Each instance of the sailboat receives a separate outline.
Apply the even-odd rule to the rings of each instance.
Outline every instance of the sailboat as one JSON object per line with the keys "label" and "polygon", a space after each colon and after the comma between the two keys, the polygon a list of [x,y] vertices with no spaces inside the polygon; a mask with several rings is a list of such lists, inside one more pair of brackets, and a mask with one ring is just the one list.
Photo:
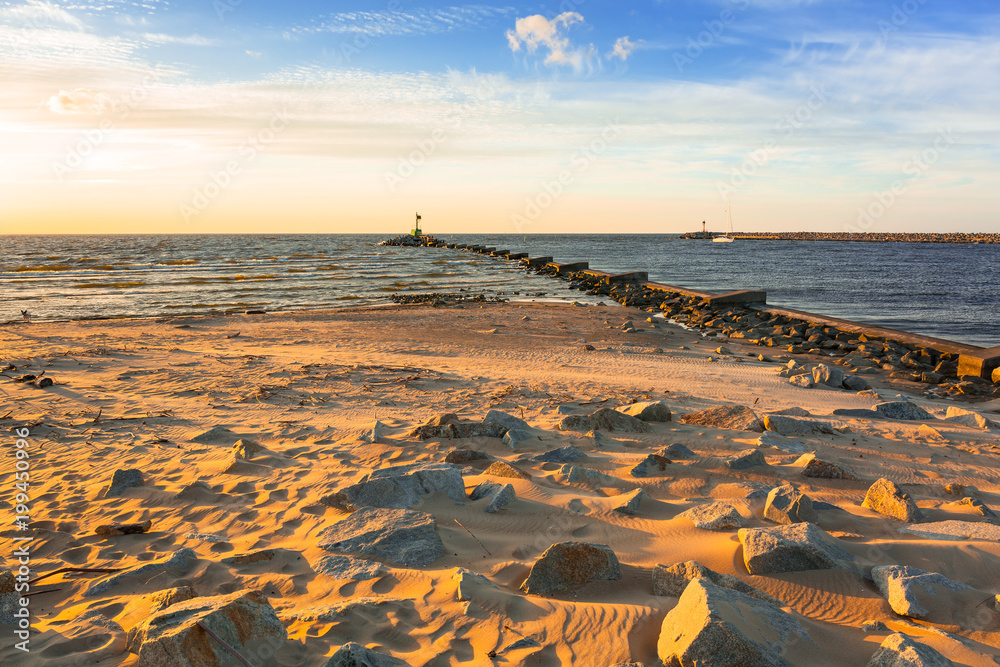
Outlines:
{"label": "sailboat", "polygon": [[731,204],[727,206],[727,230],[725,234],[721,236],[717,236],[713,238],[713,242],[731,243],[735,240],[732,236],[733,231],[732,227],[731,212]]}

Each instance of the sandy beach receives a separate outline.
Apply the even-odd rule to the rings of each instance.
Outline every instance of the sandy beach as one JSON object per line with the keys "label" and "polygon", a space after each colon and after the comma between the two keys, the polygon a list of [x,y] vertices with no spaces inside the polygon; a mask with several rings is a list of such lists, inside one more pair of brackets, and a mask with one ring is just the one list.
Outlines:
{"label": "sandy beach", "polygon": [[[13,324],[0,329],[0,397],[4,458],[0,504],[10,526],[0,533],[3,572],[17,573],[19,538],[30,536],[31,578],[62,568],[118,570],[114,572],[65,572],[32,584],[30,653],[16,649],[16,618],[3,618],[0,663],[7,665],[96,665],[241,664],[198,626],[176,645],[157,635],[150,624],[165,613],[259,590],[251,606],[265,632],[235,633],[228,642],[252,664],[320,666],[350,641],[410,665],[658,665],[678,645],[698,644],[695,582],[679,597],[654,591],[657,567],[693,561],[773,598],[758,615],[740,599],[719,613],[770,647],[759,664],[864,666],[895,632],[959,665],[1000,665],[1000,531],[989,508],[1000,509],[1000,431],[990,428],[1000,406],[898,395],[907,387],[880,371],[864,375],[873,390],[794,386],[777,372],[792,358],[812,368],[819,360],[763,348],[695,333],[633,308],[514,304],[415,306],[163,319]],[[789,486],[800,513],[838,553],[838,565],[750,574],[745,543],[755,531],[786,525],[764,516],[772,488]],[[336,527],[361,512],[375,512],[429,514],[441,552],[405,565],[406,556],[356,546]],[[541,594],[521,590],[534,565],[552,545],[569,542],[609,547],[617,567],[580,575],[580,563],[555,563],[584,578]],[[885,566],[903,566],[941,575],[959,587],[938,583],[906,616],[877,583]],[[906,522],[863,505],[870,487],[883,477],[909,496],[922,516]],[[372,471],[430,463],[434,479],[401,482],[413,500],[363,488]],[[25,531],[14,525],[19,428],[30,456],[30,523]],[[671,414],[588,428],[587,415],[649,402],[665,404]],[[761,432],[751,420],[725,427],[690,415],[740,405],[771,429]],[[713,529],[697,527],[688,512],[725,502],[736,514]],[[893,418],[871,408],[909,398],[928,418]],[[809,453],[856,479],[805,476]],[[508,444],[482,422],[491,409],[499,412]],[[425,440],[413,430],[448,412],[457,416],[429,426]],[[130,535],[97,528],[146,523]],[[976,411],[976,418],[948,415],[949,406]],[[43,373],[52,386],[14,380]],[[6,605],[19,604],[0,582]],[[708,596],[732,589],[712,584]],[[450,457],[455,449],[483,453]]]}

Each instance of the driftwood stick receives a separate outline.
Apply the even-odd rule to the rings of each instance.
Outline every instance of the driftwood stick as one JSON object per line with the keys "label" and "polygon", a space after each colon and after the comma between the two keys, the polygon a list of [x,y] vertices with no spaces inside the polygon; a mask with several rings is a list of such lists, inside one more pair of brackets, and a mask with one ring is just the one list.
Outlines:
{"label": "driftwood stick", "polygon": [[474,538],[486,552],[488,554],[492,556],[492,554],[478,538],[467,528],[456,519],[455,518],[455,522]]}
{"label": "driftwood stick", "polygon": [[70,572],[97,573],[113,573],[121,571],[121,568],[114,569],[104,568],[89,568],[63,567],[35,578],[27,582],[29,586],[36,583],[41,580],[54,576],[61,573]]}

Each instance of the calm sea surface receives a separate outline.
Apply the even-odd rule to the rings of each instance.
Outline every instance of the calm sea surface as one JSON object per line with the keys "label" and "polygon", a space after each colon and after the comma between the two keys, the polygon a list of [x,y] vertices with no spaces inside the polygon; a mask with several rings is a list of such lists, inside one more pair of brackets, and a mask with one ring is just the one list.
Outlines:
{"label": "calm sea surface", "polygon": [[[144,236],[0,236],[0,323],[20,319],[19,309],[29,309],[36,321],[110,317],[156,317],[196,313],[336,307],[387,303],[394,292],[470,291],[548,299],[595,301],[555,280],[528,275],[515,263],[447,249],[416,249],[375,246],[384,235],[254,235]],[[1000,345],[1000,326],[996,318],[1000,285],[1000,246],[990,245],[760,241],[737,241],[731,245],[680,239],[670,235],[446,235],[446,240],[493,245],[517,252],[554,256],[556,261],[589,260],[591,268],[617,272],[645,269],[651,280],[711,291],[756,288],[768,290],[768,303],[985,346]]]}

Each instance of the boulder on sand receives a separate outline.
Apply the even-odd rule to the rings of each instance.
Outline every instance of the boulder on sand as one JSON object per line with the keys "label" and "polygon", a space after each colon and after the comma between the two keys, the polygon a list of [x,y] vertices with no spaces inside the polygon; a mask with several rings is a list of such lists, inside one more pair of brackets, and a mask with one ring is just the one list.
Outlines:
{"label": "boulder on sand", "polygon": [[675,607],[667,613],[662,623],[658,643],[658,655],[663,664],[669,667],[685,667],[691,665],[728,665],[744,667],[791,667],[784,654],[789,645],[803,642],[812,643],[811,639],[794,617],[773,605],[731,589],[719,587],[702,578],[695,578],[688,584]]}
{"label": "boulder on sand", "polygon": [[797,491],[790,485],[772,488],[767,498],[763,517],[777,523],[787,525],[805,522],[816,522],[818,517],[812,505],[812,500],[808,496]]}
{"label": "boulder on sand", "polygon": [[843,466],[817,458],[813,452],[799,457],[793,465],[797,467],[803,467],[802,475],[810,478],[831,479],[840,479],[856,481],[860,478],[851,470]]}
{"label": "boulder on sand", "polygon": [[953,663],[931,647],[916,641],[900,633],[894,633],[887,637],[865,667],[953,667]]}
{"label": "boulder on sand", "polygon": [[980,414],[976,412],[960,408],[951,405],[947,410],[945,420],[951,422],[983,430],[1000,429],[1000,425]]}
{"label": "boulder on sand", "polygon": [[812,420],[800,419],[793,417],[778,415],[769,415],[764,418],[764,426],[767,431],[772,431],[785,436],[802,435],[814,433],[823,433],[830,434],[834,433],[831,423]]}
{"label": "boulder on sand", "polygon": [[629,471],[631,476],[640,478],[654,476],[663,476],[672,462],[670,459],[658,454],[650,454]]}
{"label": "boulder on sand", "polygon": [[195,598],[175,604],[151,615],[128,632],[127,645],[130,652],[138,654],[138,664],[143,666],[200,667],[228,664],[232,656],[222,645],[211,637],[200,625],[206,626],[237,651],[253,640],[272,638],[283,641],[287,638],[287,632],[264,594],[258,591],[240,591],[227,595]]}
{"label": "boulder on sand", "polygon": [[641,420],[637,418],[609,408],[602,408],[589,415],[570,415],[564,418],[559,425],[559,430],[565,430],[586,432],[600,430],[612,432],[647,433],[652,431],[651,427]]}
{"label": "boulder on sand", "polygon": [[754,598],[780,606],[781,602],[773,597],[733,576],[716,572],[692,560],[675,564],[671,566],[655,565],[652,574],[653,594],[659,596],[680,597],[690,581],[699,578],[705,579],[717,586],[734,590]]}
{"label": "boulder on sand", "polygon": [[763,432],[765,430],[763,424],[757,414],[747,406],[719,406],[695,413],[684,415],[681,419],[681,423],[745,431]]}
{"label": "boulder on sand", "polygon": [[318,546],[328,551],[350,554],[368,555],[386,559],[403,566],[425,566],[432,563],[444,554],[442,542],[436,531],[436,522],[431,514],[401,509],[369,508],[365,507],[326,529],[319,536]]}
{"label": "boulder on sand", "polygon": [[912,420],[921,421],[935,419],[932,415],[922,408],[908,401],[896,401],[882,403],[875,405],[873,409],[880,416],[887,418],[901,420]]}
{"label": "boulder on sand", "polygon": [[[901,616],[925,620],[931,613],[927,607],[938,608],[945,607],[952,611],[954,606],[951,593],[967,590],[972,591],[972,587],[952,580],[937,573],[933,573],[907,566],[875,566],[870,573],[878,589],[888,601],[893,611]],[[946,615],[945,622],[955,622]],[[969,606],[975,605],[979,601],[974,599]],[[982,599],[980,594],[973,597]]]}
{"label": "boulder on sand", "polygon": [[499,424],[509,430],[526,430],[531,427],[527,422],[520,418],[500,411],[491,409],[487,413],[483,420],[483,424],[495,423]]}
{"label": "boulder on sand", "polygon": [[824,364],[819,364],[812,369],[812,379],[817,384],[823,384],[832,387],[838,388],[842,386],[844,378],[844,373],[842,369],[830,367]]}
{"label": "boulder on sand", "polygon": [[689,520],[698,528],[708,530],[723,530],[731,528],[738,528],[744,525],[744,520],[734,506],[724,502],[715,502],[697,505],[681,513],[677,517]]}
{"label": "boulder on sand", "polygon": [[350,510],[362,507],[374,507],[404,509],[414,507],[420,503],[422,496],[434,493],[444,493],[455,502],[461,503],[465,502],[465,488],[460,469],[449,463],[417,463],[386,468],[373,471],[360,481],[322,499],[322,503],[335,507]]}
{"label": "boulder on sand", "polygon": [[751,467],[767,465],[767,462],[762,452],[756,449],[745,450],[724,461],[724,465],[730,469],[737,470],[746,469]]}
{"label": "boulder on sand", "polygon": [[670,422],[672,418],[671,412],[668,406],[662,401],[657,401],[653,402],[639,402],[617,408],[624,414],[635,417],[645,422]]}
{"label": "boulder on sand", "polygon": [[793,525],[770,528],[747,528],[738,530],[738,537],[743,546],[744,562],[749,573],[754,575],[809,570],[829,569],[841,567],[854,571],[854,556],[841,547],[834,538],[812,523],[798,523]]}
{"label": "boulder on sand", "polygon": [[497,422],[483,423],[478,423],[460,420],[455,413],[447,413],[438,416],[411,430],[408,435],[423,440],[435,438],[446,439],[452,439],[478,437],[491,437],[502,438],[506,433],[508,428]]}
{"label": "boulder on sand", "polygon": [[491,482],[483,482],[476,487],[470,494],[469,499],[473,501],[488,497],[490,500],[484,508],[484,511],[488,513],[495,513],[517,498],[513,486],[509,484],[503,485]]}
{"label": "boulder on sand", "polygon": [[525,479],[530,479],[532,475],[517,467],[502,461],[495,461],[485,470],[483,474],[506,478]]}
{"label": "boulder on sand", "polygon": [[137,469],[120,469],[114,471],[112,480],[109,486],[104,493],[104,497],[112,497],[119,496],[125,490],[129,488],[139,487],[143,485],[143,476],[141,471]]}
{"label": "boulder on sand", "polygon": [[870,487],[862,504],[865,507],[883,515],[911,523],[923,520],[923,514],[909,495],[902,491],[892,482],[884,478],[880,478]]}
{"label": "boulder on sand", "polygon": [[409,663],[371,650],[360,644],[351,642],[340,647],[322,667],[410,667]]}
{"label": "boulder on sand", "polygon": [[527,578],[519,588],[526,594],[544,595],[562,590],[594,580],[621,580],[620,564],[617,557],[611,549],[605,545],[576,542],[564,542],[555,544],[548,548],[533,565]]}

